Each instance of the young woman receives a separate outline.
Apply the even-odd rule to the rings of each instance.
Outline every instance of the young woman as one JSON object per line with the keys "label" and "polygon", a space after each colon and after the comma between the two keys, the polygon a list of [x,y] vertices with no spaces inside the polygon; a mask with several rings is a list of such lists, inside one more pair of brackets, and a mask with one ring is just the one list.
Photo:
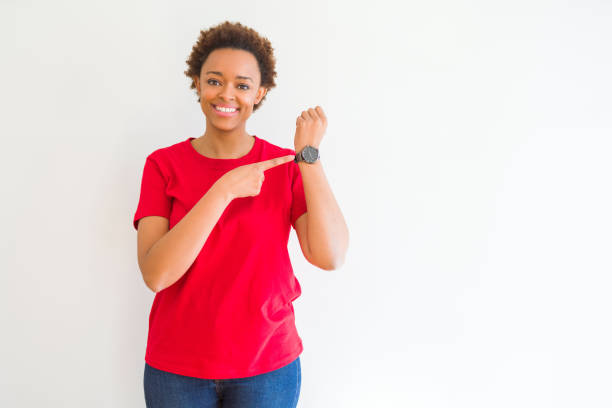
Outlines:
{"label": "young woman", "polygon": [[270,42],[253,30],[238,23],[225,22],[202,32],[187,61],[188,69],[185,73],[191,80],[206,120],[205,133],[197,138],[190,137],[170,146],[158,149],[146,157],[142,179],[140,198],[133,222],[138,232],[138,263],[146,285],[156,293],[150,313],[144,373],[145,400],[148,407],[218,407],[296,407],[302,379],[299,356],[303,350],[302,341],[296,330],[292,303],[301,293],[300,285],[293,273],[287,248],[291,227],[295,228],[303,255],[312,264],[324,270],[333,270],[343,264],[348,245],[348,229],[324,174],[318,150],[328,122],[320,106],[304,111],[297,117],[294,150],[277,146],[246,132],[246,120],[260,107],[268,91],[275,86],[275,60]]}

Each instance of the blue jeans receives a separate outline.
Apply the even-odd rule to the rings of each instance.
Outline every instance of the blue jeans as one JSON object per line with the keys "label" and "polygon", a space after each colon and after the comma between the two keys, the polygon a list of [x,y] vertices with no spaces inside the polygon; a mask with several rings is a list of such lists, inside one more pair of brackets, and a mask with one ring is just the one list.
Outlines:
{"label": "blue jeans", "polygon": [[144,386],[145,400],[147,408],[188,408],[192,407],[207,408],[249,408],[253,407],[278,408],[295,408],[298,401],[301,385],[301,368],[299,355],[293,362],[276,370],[258,375],[243,378],[215,380],[184,376],[156,369],[145,362],[144,379]]}

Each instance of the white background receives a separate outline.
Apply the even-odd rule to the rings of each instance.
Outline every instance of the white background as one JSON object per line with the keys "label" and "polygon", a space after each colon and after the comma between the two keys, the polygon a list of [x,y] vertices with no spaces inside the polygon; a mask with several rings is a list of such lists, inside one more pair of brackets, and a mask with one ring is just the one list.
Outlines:
{"label": "white background", "polygon": [[199,31],[226,20],[243,22],[270,39],[277,55],[277,85],[248,122],[247,130],[273,143],[292,148],[296,118],[304,108],[322,105],[330,121],[320,149],[324,170],[350,228],[350,246],[344,266],[334,272],[320,270],[304,261],[293,230],[289,249],[303,293],[294,303],[298,330],[304,342],[300,407],[497,407],[612,407],[611,297],[612,163],[612,6],[603,0],[513,1],[330,2],[188,1],[3,1],[0,6],[2,175],[3,179],[0,294],[1,326],[1,407],[144,407],[143,372],[149,311],[154,295],[144,284],[137,265],[136,232],[132,226],[145,158],[152,150],[203,134],[205,119],[182,71]]}

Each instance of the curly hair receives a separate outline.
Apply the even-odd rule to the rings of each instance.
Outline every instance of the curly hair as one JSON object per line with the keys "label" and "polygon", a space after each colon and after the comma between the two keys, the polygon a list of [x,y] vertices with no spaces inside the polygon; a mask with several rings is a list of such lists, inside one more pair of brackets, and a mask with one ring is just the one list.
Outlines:
{"label": "curly hair", "polygon": [[[260,86],[270,89],[276,86],[275,79],[276,75],[275,66],[276,62],[270,41],[266,38],[259,35],[256,31],[237,22],[233,23],[226,21],[204,31],[200,31],[200,35],[196,43],[192,48],[192,52],[186,61],[188,69],[184,71],[185,75],[192,79],[190,89],[197,89],[193,77],[199,77],[203,64],[210,53],[216,49],[221,48],[229,48],[245,50],[253,54],[257,61],[261,77],[261,81]],[[257,110],[261,105],[266,96],[264,96],[258,104],[254,105],[253,111]],[[200,102],[199,96],[197,101]]]}

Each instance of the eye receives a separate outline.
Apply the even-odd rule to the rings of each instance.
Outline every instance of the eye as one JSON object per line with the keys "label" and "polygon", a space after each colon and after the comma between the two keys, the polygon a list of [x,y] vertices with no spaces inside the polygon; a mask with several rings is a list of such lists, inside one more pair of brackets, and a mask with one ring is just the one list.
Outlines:
{"label": "eye", "polygon": [[[212,78],[207,80],[207,83],[211,85],[215,85],[219,83],[216,79],[215,79]],[[244,87],[239,89],[246,90],[250,89],[249,85],[243,83],[238,85],[240,87]]]}

